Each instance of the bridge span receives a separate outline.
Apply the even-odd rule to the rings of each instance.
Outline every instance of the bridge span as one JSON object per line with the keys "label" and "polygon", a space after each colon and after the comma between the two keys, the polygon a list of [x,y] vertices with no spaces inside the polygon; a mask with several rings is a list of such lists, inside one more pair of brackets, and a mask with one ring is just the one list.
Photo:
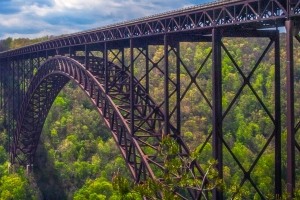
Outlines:
{"label": "bridge span", "polygon": [[[285,190],[293,197],[298,182],[296,178],[296,158],[300,148],[295,136],[299,130],[300,124],[295,117],[295,99],[294,50],[295,42],[299,42],[300,18],[300,0],[223,0],[197,6],[177,10],[85,31],[53,38],[47,41],[0,53],[0,108],[4,112],[6,128],[9,140],[11,159],[12,164],[31,165],[34,161],[34,157],[45,120],[53,102],[60,91],[70,80],[76,82],[95,106],[106,123],[130,170],[134,179],[138,183],[150,178],[158,178],[164,170],[162,157],[158,155],[158,145],[164,135],[170,135],[176,140],[180,148],[180,157],[189,158],[190,150],[182,131],[182,103],[190,89],[194,87],[199,99],[203,97],[211,114],[209,121],[211,127],[202,146],[212,145],[212,157],[218,161],[217,167],[221,179],[224,175],[224,153],[229,154],[241,173],[237,189],[233,196],[237,195],[246,183],[250,186],[258,198],[266,199],[268,195],[257,181],[253,178],[253,173],[267,148],[274,152],[273,163],[274,169],[270,187],[274,196],[280,197]],[[266,141],[248,168],[242,165],[224,135],[227,122],[228,115],[233,110],[245,88],[254,96],[266,117],[271,123],[269,132],[265,136]],[[268,42],[260,44],[264,50],[253,64],[253,68],[246,74],[237,57],[233,56],[226,39],[233,40],[240,38],[259,38]],[[274,95],[273,104],[269,106],[255,89],[252,81],[255,73],[265,59],[270,59],[272,64],[268,67],[274,76],[271,91]],[[181,53],[181,44],[189,42],[209,45],[209,50],[196,70],[186,65]],[[222,73],[224,56],[230,60],[233,68],[240,77],[241,85],[237,90],[228,89],[232,93],[232,99],[225,105],[222,101],[225,88]],[[160,73],[163,84],[161,102],[153,95],[150,75],[154,70]],[[174,191],[184,199],[200,199],[205,194],[197,188],[186,188],[185,191]],[[206,64],[211,71],[211,76],[206,78],[211,81],[210,92],[205,92],[198,78]],[[193,176],[204,176],[203,164],[208,160],[198,160],[192,162],[188,169]],[[149,53],[149,47],[162,46],[164,56],[155,61]],[[285,31],[285,56],[280,49],[280,31],[283,27]],[[209,195],[213,199],[225,199],[224,192],[216,189]],[[282,77],[286,77],[286,97],[281,96]],[[137,59],[142,60],[142,74],[137,74]],[[188,78],[188,86],[182,87],[184,80],[180,79],[183,71]],[[282,135],[287,132],[286,144],[281,143]],[[287,113],[282,113],[282,101],[286,107]],[[282,74],[281,68],[285,68],[286,74]],[[286,122],[282,120],[282,114],[286,116]],[[125,52],[130,52],[127,58]]]}

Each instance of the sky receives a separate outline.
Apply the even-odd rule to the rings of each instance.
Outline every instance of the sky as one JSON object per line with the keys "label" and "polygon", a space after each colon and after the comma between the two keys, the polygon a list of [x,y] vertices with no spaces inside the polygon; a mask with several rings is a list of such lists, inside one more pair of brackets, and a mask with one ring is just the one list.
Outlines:
{"label": "sky", "polygon": [[16,38],[34,38],[46,36],[58,36],[62,34],[68,34],[95,28],[112,24],[151,15],[204,3],[212,2],[212,0],[0,0],[0,39],[5,39],[9,37]]}

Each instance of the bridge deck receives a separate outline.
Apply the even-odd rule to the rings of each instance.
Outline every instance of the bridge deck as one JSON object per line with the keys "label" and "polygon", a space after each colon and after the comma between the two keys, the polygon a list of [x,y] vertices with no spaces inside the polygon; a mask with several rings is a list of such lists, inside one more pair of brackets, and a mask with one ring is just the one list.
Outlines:
{"label": "bridge deck", "polygon": [[284,26],[285,19],[291,17],[296,17],[300,15],[300,0],[292,0],[290,6],[287,6],[287,0],[276,0],[272,1],[266,0],[224,0],[181,9],[128,21],[85,31],[54,38],[47,41],[0,53],[0,58],[15,56],[41,51],[94,43],[121,40],[127,39],[153,36],[158,35],[185,32],[190,32],[195,29],[203,34],[210,34],[210,30],[215,27],[232,26],[260,29],[273,27]]}

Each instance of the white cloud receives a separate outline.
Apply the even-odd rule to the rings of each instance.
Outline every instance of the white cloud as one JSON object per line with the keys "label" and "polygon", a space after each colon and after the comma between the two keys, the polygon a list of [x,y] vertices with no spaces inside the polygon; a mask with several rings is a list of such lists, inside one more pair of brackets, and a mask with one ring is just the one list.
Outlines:
{"label": "white cloud", "polygon": [[9,36],[14,38],[17,37],[29,37],[27,38],[41,37],[47,35],[60,35],[98,27],[132,19],[146,16],[179,8],[184,6],[183,2],[179,0],[167,0],[163,1],[153,0],[73,0],[33,0],[25,1],[26,3],[22,0],[12,0],[11,2],[12,6],[17,6],[20,12],[8,14],[1,14],[1,8],[0,11],[0,39],[6,38]]}
{"label": "white cloud", "polygon": [[[26,6],[21,7],[22,12],[20,14],[24,15],[39,16],[41,17],[46,16],[54,12],[54,9],[53,7],[46,6],[42,6],[42,7],[35,4],[34,5]],[[55,10],[57,12],[59,12],[59,10]],[[63,10],[60,11],[63,12]]]}
{"label": "white cloud", "polygon": [[83,1],[77,0],[55,0],[55,4],[57,8],[61,8],[62,9],[67,8],[71,9],[69,8],[73,9],[71,8],[76,9],[82,9],[84,8]]}
{"label": "white cloud", "polygon": [[21,24],[22,20],[19,18],[14,17],[10,18],[5,16],[6,15],[0,15],[0,19],[4,19],[5,20],[0,20],[0,24],[3,28],[4,25],[4,29],[6,27],[10,27],[15,25],[17,24]]}

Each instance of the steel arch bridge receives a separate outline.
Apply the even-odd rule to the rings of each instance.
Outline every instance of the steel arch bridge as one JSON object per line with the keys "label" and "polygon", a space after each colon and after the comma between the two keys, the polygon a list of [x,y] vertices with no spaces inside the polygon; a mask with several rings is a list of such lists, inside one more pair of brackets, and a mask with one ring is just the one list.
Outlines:
{"label": "steel arch bridge", "polygon": [[[212,144],[212,157],[218,160],[219,177],[223,179],[224,151],[228,153],[241,172],[239,187],[242,188],[244,184],[249,184],[261,199],[266,199],[266,195],[253,177],[254,170],[267,148],[274,151],[274,173],[272,177],[274,196],[281,196],[285,188],[292,196],[296,188],[296,157],[299,153],[300,147],[295,137],[300,126],[295,117],[295,100],[294,49],[295,41],[299,40],[300,0],[223,0],[143,18],[55,38],[47,41],[0,53],[0,105],[5,117],[5,125],[8,136],[12,162],[24,165],[32,164],[41,132],[49,110],[56,96],[69,80],[75,81],[93,103],[109,128],[136,182],[141,182],[148,178],[158,178],[153,169],[164,171],[163,160],[157,154],[159,142],[164,135],[170,134],[179,144],[181,157],[188,157],[190,152],[182,133],[181,105],[188,91],[193,87],[200,97],[205,99],[206,105],[211,111],[211,124],[212,130],[207,136],[202,146]],[[271,126],[264,145],[248,168],[241,163],[224,136],[224,131],[228,116],[233,109],[245,88],[254,96],[270,122]],[[266,44],[261,44],[263,51],[248,74],[243,71],[242,67],[232,55],[225,38],[261,38],[266,40]],[[265,58],[271,59],[274,78],[273,83],[274,102],[271,109],[254,88],[251,80]],[[234,92],[233,98],[226,107],[222,103],[223,94],[222,56],[227,56],[242,81],[240,88]],[[181,43],[194,42],[212,46],[195,73],[186,65],[180,51]],[[286,27],[286,84],[287,92],[286,99],[282,98],[280,92],[281,88],[279,28]],[[160,73],[163,81],[163,101],[157,102],[151,94],[150,74],[155,70]],[[211,72],[211,99],[197,79],[204,65],[209,65]],[[163,57],[154,61],[149,54],[150,46],[163,46]],[[201,191],[187,189],[184,199],[201,199]],[[203,177],[201,163],[193,162],[190,167],[190,172]],[[135,64],[140,57],[144,58],[143,75],[137,74]],[[224,199],[224,193],[215,189],[212,193],[212,199]],[[282,122],[281,101],[286,102],[286,122]],[[187,75],[189,84],[185,87],[180,75],[183,70]],[[281,142],[282,132],[287,130],[287,144]],[[175,57],[175,71],[170,72],[170,64]],[[283,165],[287,165],[286,177],[282,176]],[[285,145],[287,160],[283,159],[282,152]],[[129,57],[124,56],[128,49]],[[286,181],[286,186],[282,184],[282,180]]]}

